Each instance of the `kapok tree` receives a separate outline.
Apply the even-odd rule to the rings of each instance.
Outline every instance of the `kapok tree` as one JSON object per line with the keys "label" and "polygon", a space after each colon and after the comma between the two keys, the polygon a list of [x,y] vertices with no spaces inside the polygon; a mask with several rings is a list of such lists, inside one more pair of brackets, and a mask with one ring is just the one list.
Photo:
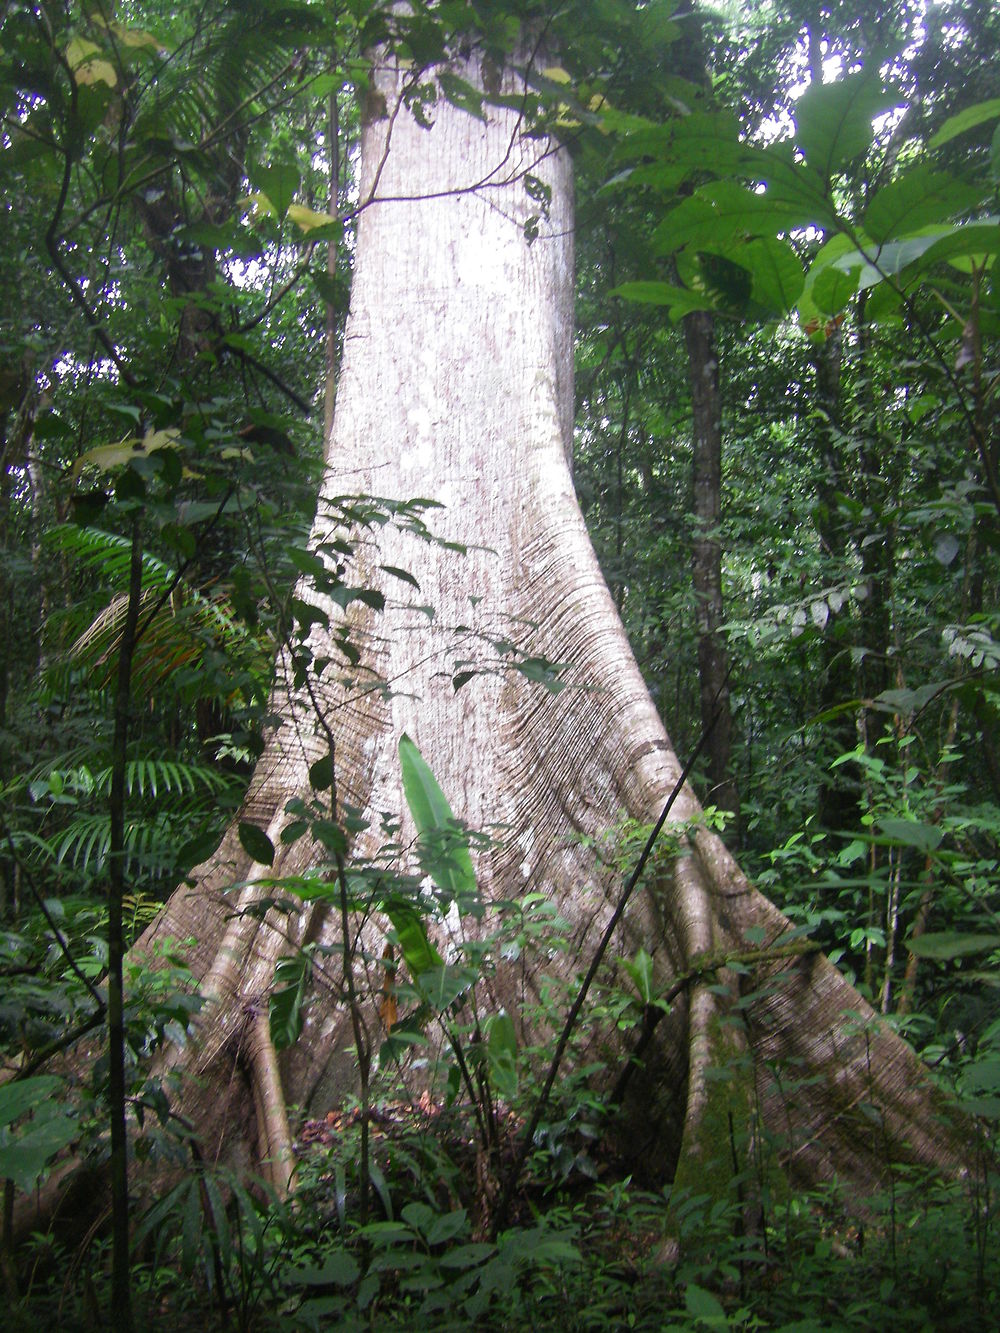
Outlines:
{"label": "kapok tree", "polygon": [[[311,570],[296,592],[297,626],[282,653],[272,711],[280,719],[259,761],[243,810],[214,856],[177,890],[138,948],[148,955],[166,940],[194,940],[187,958],[206,998],[193,1041],[163,1060],[180,1078],[174,1106],[194,1125],[206,1158],[271,1165],[277,1183],[288,1180],[288,1103],[326,1110],[357,1089],[359,1049],[367,1060],[391,1018],[384,995],[406,975],[400,913],[385,912],[386,841],[398,847],[393,873],[423,874],[400,771],[399,739],[412,737],[463,825],[486,836],[471,851],[479,895],[486,906],[541,893],[571,926],[567,953],[489,972],[476,991],[495,1013],[503,1007],[528,1039],[525,1015],[554,970],[570,980],[584,970],[622,884],[622,868],[608,846],[614,830],[655,821],[681,770],[635,662],[587,536],[572,485],[573,376],[573,204],[570,154],[525,119],[524,83],[473,58],[443,75],[453,99],[428,100],[427,82],[387,57],[374,74],[362,137],[356,262],[344,358],[311,549]],[[825,958],[789,938],[790,924],[743,876],[686,786],[671,810],[674,854],[658,859],[631,904],[610,951],[618,960],[651,957],[651,992],[672,996],[668,1014],[641,1027],[641,1055],[628,1079],[629,1037],[587,1030],[587,1038],[615,1051],[606,1086],[620,1085],[623,1138],[648,1172],[685,1178],[731,1162],[730,1127],[754,1117],[783,1141],[785,1167],[796,1180],[839,1179],[860,1190],[873,1185],[890,1159],[949,1165],[958,1155],[923,1067]],[[314,962],[299,1041],[278,1053],[267,1016],[278,964],[307,949]],[[451,919],[430,929],[442,957],[447,955]],[[387,940],[400,971],[386,980]],[[420,496],[440,505],[429,514],[409,503]],[[413,516],[422,512],[435,533],[430,542]],[[472,86],[494,94],[480,110]],[[365,913],[361,884],[374,887]]]}

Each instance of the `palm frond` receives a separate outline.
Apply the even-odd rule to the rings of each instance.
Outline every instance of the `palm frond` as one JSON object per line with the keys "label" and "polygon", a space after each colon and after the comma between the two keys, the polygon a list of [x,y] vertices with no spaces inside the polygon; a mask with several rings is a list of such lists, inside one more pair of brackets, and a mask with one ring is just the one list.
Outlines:
{"label": "palm frond", "polygon": [[[86,568],[99,568],[104,572],[110,584],[127,582],[131,556],[131,538],[94,528],[70,523],[55,526],[43,535],[43,543],[62,553],[72,557]],[[143,586],[167,587],[175,576],[176,570],[146,551],[142,556],[143,574]]]}
{"label": "palm frond", "polygon": [[[129,795],[151,796],[158,800],[162,794],[188,795],[195,797],[201,792],[217,794],[242,785],[241,781],[212,767],[173,760],[145,758],[130,761],[126,766],[126,787]],[[110,766],[94,775],[95,790],[103,794],[110,792],[112,772]]]}
{"label": "palm frond", "polygon": [[[186,46],[179,59],[168,57],[158,69],[147,96],[141,101],[133,128],[133,137],[141,142],[161,140],[190,147],[206,141],[239,108],[259,97],[274,84],[291,53],[312,47],[322,19],[316,10],[300,5],[240,5],[237,12],[224,12],[222,22],[212,22]],[[271,97],[281,96],[282,88],[277,86]],[[196,67],[197,78],[190,77]]]}
{"label": "palm frond", "polygon": [[[144,756],[127,762],[125,770],[125,787],[129,797],[151,797],[157,801],[169,795],[197,798],[201,795],[217,795],[242,785],[241,780],[210,766],[173,759],[161,759]],[[107,796],[110,792],[113,770],[109,765],[93,771],[86,763],[71,767],[60,764],[58,770],[66,789],[78,796]],[[179,808],[187,809],[191,802],[184,802]]]}
{"label": "palm frond", "polygon": [[[127,875],[148,880],[179,872],[178,849],[190,838],[190,818],[173,811],[158,811],[149,816],[127,821],[124,839],[125,867]],[[68,826],[47,843],[40,841],[56,865],[69,867],[83,875],[98,876],[104,873],[110,848],[110,819],[106,812],[78,811]]]}
{"label": "palm frond", "polygon": [[95,813],[79,811],[75,815],[68,827],[55,836],[52,842],[53,857],[57,864],[67,864],[84,873],[99,873],[104,867],[110,845],[110,819],[106,813]]}
{"label": "palm frond", "polygon": [[[177,582],[177,572],[169,564],[148,553],[143,556],[141,618],[145,631],[134,658],[134,686],[149,692],[176,671],[201,660],[208,642],[236,658],[252,693],[267,689],[273,651],[269,639],[251,632],[235,614],[227,597],[220,591],[208,596],[183,579]],[[117,591],[72,643],[62,660],[51,663],[44,677],[50,689],[65,688],[67,666],[87,670],[92,684],[102,689],[110,682],[127,612],[128,594]],[[126,582],[131,555],[131,541],[119,535],[69,524],[53,529],[46,539],[51,545],[90,568],[100,568],[110,585]],[[242,691],[237,686],[220,692],[227,701]],[[163,596],[175,584],[169,598]]]}

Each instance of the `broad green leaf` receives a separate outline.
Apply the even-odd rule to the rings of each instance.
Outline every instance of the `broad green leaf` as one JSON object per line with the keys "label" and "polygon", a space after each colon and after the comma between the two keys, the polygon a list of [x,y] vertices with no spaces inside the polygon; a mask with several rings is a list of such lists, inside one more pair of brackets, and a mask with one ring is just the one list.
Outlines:
{"label": "broad green leaf", "polygon": [[334,819],[314,819],[311,824],[311,834],[322,846],[335,855],[346,855],[348,848],[347,839],[345,831]]}
{"label": "broad green leaf", "polygon": [[[215,501],[191,501],[181,501],[176,508],[177,524],[186,526],[193,525],[214,517],[221,512],[233,512],[236,506],[226,506],[220,512],[220,505]],[[163,458],[177,461],[171,450]]]}
{"label": "broad green leaf", "polygon": [[567,686],[559,677],[569,664],[553,662],[543,657],[530,656],[514,662],[514,669],[530,681],[541,684],[553,694],[558,693]]}
{"label": "broad green leaf", "polygon": [[35,1110],[32,1120],[19,1127],[0,1149],[0,1179],[11,1179],[19,1189],[27,1193],[34,1189],[41,1175],[52,1158],[79,1135],[80,1129],[78,1122],[66,1114],[58,1103],[45,1102]]}
{"label": "broad green leaf", "polygon": [[935,148],[947,143],[959,135],[971,129],[1000,117],[1000,98],[994,98],[976,104],[948,118],[940,129],[929,141],[930,147]]}
{"label": "broad green leaf", "polygon": [[428,937],[425,919],[411,906],[405,904],[389,903],[384,909],[392,925],[394,933],[410,975],[415,980],[422,975],[444,967],[444,961]]}
{"label": "broad green leaf", "polygon": [[909,952],[919,957],[940,960],[945,960],[977,954],[1000,948],[1000,935],[977,934],[966,932],[945,931],[929,933],[906,939],[904,943]]}
{"label": "broad green leaf", "polygon": [[264,194],[279,220],[286,216],[299,184],[300,176],[298,167],[292,163],[279,163],[268,165],[260,165],[252,173],[252,179],[255,186]]}
{"label": "broad green leaf", "polygon": [[757,192],[730,181],[719,181],[703,186],[693,195],[671,210],[654,232],[653,243],[655,253],[667,254],[686,246],[699,249],[712,242],[730,245],[758,236],[775,236],[811,220],[811,211],[797,205],[775,201],[770,194]]}
{"label": "broad green leaf", "polygon": [[288,546],[285,553],[290,563],[300,572],[315,579],[326,580],[331,576],[331,572],[321,557],[309,550],[295,545]]}
{"label": "broad green leaf", "polygon": [[53,1076],[36,1076],[0,1085],[0,1127],[8,1125],[22,1115],[50,1099],[62,1086],[62,1080]]}
{"label": "broad green leaf", "polygon": [[[133,49],[148,49],[158,53],[165,53],[168,48],[160,39],[150,32],[136,28],[131,28],[119,23],[113,23],[108,25],[122,44]],[[98,22],[96,14],[93,21]],[[102,21],[99,26],[105,26]]]}
{"label": "broad green leaf", "polygon": [[469,852],[467,836],[457,824],[447,800],[414,742],[404,732],[399,741],[399,754],[405,799],[415,822],[420,844],[421,863],[448,902],[455,900],[465,909],[472,910],[478,899],[478,890]]}
{"label": "broad green leaf", "polygon": [[830,84],[812,83],[795,105],[796,142],[801,149],[809,166],[826,182],[867,150],[873,138],[873,121],[875,116],[894,107],[900,101],[896,90],[883,86],[878,75],[877,64]]}
{"label": "broad green leaf", "polygon": [[[641,49],[653,55],[662,54],[663,48],[680,37],[680,30],[674,18],[677,7],[677,0],[648,0],[645,4],[637,9],[638,30],[637,34]],[[687,99],[687,105],[691,104],[698,91],[692,87],[691,94]]]}
{"label": "broad green leaf", "polygon": [[275,967],[273,989],[269,999],[269,1025],[271,1037],[276,1050],[282,1050],[294,1045],[301,1034],[304,1019],[303,1007],[312,973],[311,957],[308,953],[301,951],[294,956],[279,959]]}
{"label": "broad green leaf", "polygon": [[532,1228],[508,1232],[499,1239],[503,1256],[531,1263],[576,1264],[581,1263],[581,1254],[571,1238],[569,1232],[563,1232],[544,1223]]}
{"label": "broad green leaf", "polygon": [[512,1056],[516,1054],[517,1046],[516,1031],[512,1020],[505,1010],[501,1009],[497,1014],[490,1017],[488,1024],[488,1045],[496,1051],[505,1050]]}
{"label": "broad green leaf", "polygon": [[961,261],[971,260],[979,264],[1000,252],[1000,215],[995,214],[973,222],[957,224],[931,246],[924,256],[924,263],[929,266],[945,261],[967,272],[969,266]]}
{"label": "broad green leaf", "polygon": [[198,834],[182,843],[179,848],[175,860],[176,865],[181,871],[186,871],[200,864],[211,856],[218,846],[220,839],[219,830],[213,829]]}
{"label": "broad green leaf", "polygon": [[442,1268],[459,1270],[472,1268],[481,1264],[487,1259],[491,1258],[498,1251],[496,1246],[486,1242],[472,1242],[467,1244],[449,1249],[441,1256],[439,1263]]}
{"label": "broad green leaf", "polygon": [[179,440],[179,432],[175,429],[148,431],[141,441],[134,437],[130,437],[118,443],[97,446],[78,457],[70,472],[70,478],[75,481],[86,467],[92,466],[101,471],[107,471],[146,457],[162,448],[177,448]]}
{"label": "broad green leaf", "polygon": [[[622,142],[616,151],[616,156],[623,160],[630,156],[646,156],[655,151],[661,151],[667,139],[668,128],[637,114],[619,110],[605,102],[602,112],[600,124],[604,131],[621,136]],[[639,146],[636,141],[640,135],[647,135],[647,146]],[[652,148],[648,143],[652,140]]]}
{"label": "broad green leaf", "polygon": [[391,565],[381,565],[380,567],[383,571],[392,575],[396,578],[412,586],[419,591],[419,583],[415,577],[407,570]]}
{"label": "broad green leaf", "polygon": [[343,278],[336,274],[329,274],[324,271],[311,270],[309,275],[321,297],[326,303],[339,310],[346,307],[348,300],[348,288]]}
{"label": "broad green leaf", "polygon": [[785,140],[763,148],[749,146],[745,148],[744,174],[765,187],[766,195],[772,207],[782,206],[797,213],[804,223],[835,229],[838,224],[837,212],[830,198],[827,183],[820,173],[802,161],[790,141]]}
{"label": "broad green leaf", "polygon": [[[854,266],[845,271],[833,264],[819,271],[809,288],[809,297],[814,308],[819,314],[830,316],[839,314],[858,291],[861,274],[861,265]],[[804,313],[805,301],[799,305],[800,314]]]}
{"label": "broad green leaf", "polygon": [[518,1078],[516,1063],[517,1045],[516,1033],[512,1019],[503,1009],[489,1019],[487,1032],[487,1056],[491,1079],[498,1093],[509,1102],[517,1096]]}
{"label": "broad green leaf", "polygon": [[411,1201],[400,1209],[400,1218],[421,1235],[425,1234],[427,1229],[433,1221],[435,1214],[434,1210],[427,1204],[420,1201]]}
{"label": "broad green leaf", "polygon": [[944,836],[943,831],[939,826],[901,818],[882,817],[877,820],[878,826],[886,836],[895,842],[927,852],[931,851],[939,846]]}
{"label": "broad green leaf", "polygon": [[309,233],[323,227],[332,226],[339,227],[339,219],[330,213],[317,211],[300,204],[290,203],[285,211],[287,216],[302,232]]}
{"label": "broad green leaf", "polygon": [[392,1061],[399,1061],[409,1055],[412,1047],[427,1043],[427,1036],[423,1031],[415,1028],[406,1028],[397,1024],[392,1029],[379,1048],[379,1064],[383,1069]]}
{"label": "broad green leaf", "polygon": [[710,310],[714,308],[715,303],[707,293],[698,293],[685,288],[663,282],[649,281],[636,281],[622,284],[611,291],[610,295],[640,303],[664,305],[668,306],[670,318],[675,321],[691,311]]}
{"label": "broad green leaf", "polygon": [[876,705],[881,705],[888,710],[905,715],[915,713],[951,687],[952,682],[930,682],[915,689],[894,689],[883,691],[872,701]]}
{"label": "broad green leaf", "polygon": [[422,997],[436,1012],[443,1013],[475,984],[479,977],[478,971],[469,967],[443,964],[420,973],[415,982]]}
{"label": "broad green leaf", "polygon": [[705,1321],[721,1329],[727,1329],[729,1324],[723,1307],[717,1298],[711,1293],[693,1283],[688,1283],[685,1292],[685,1304],[689,1314],[700,1321]]}
{"label": "broad green leaf", "polygon": [[467,1214],[465,1209],[460,1208],[445,1214],[435,1214],[433,1220],[425,1229],[425,1237],[429,1245],[443,1244],[468,1231]]}
{"label": "broad green leaf", "polygon": [[749,313],[752,278],[750,271],[739,260],[746,258],[744,244],[727,244],[719,242],[707,244],[697,252],[690,250],[681,251],[675,259],[679,277],[693,290],[707,292],[712,298],[714,307],[726,312],[742,314]]}
{"label": "broad green leaf", "polygon": [[[373,1160],[369,1165],[369,1173],[371,1181],[381,1202],[387,1218],[393,1220],[394,1212],[390,1191],[384,1175]],[[369,1224],[376,1227],[380,1224]]]}
{"label": "broad green leaf", "polygon": [[238,826],[238,837],[243,848],[254,861],[270,867],[274,862],[275,850],[268,835],[253,823],[241,821]]}
{"label": "broad green leaf", "polygon": [[98,45],[92,41],[76,35],[68,43],[65,49],[66,60],[71,69],[77,68],[82,62],[91,58],[100,52]]}
{"label": "broad green leaf", "polygon": [[905,284],[910,282],[935,264],[973,258],[981,260],[1000,251],[1000,218],[992,216],[974,223],[958,223],[950,226],[921,228],[919,233],[866,252],[854,249],[834,261],[837,268],[846,272],[860,265],[859,289],[867,289],[878,285],[888,278],[897,278]]}
{"label": "broad green leaf", "polygon": [[[349,600],[357,600],[377,611],[383,610],[385,605],[385,598],[383,593],[377,589],[361,588],[349,589]],[[336,593],[333,593],[334,598],[336,601]]]}
{"label": "broad green leaf", "polygon": [[309,769],[309,781],[312,788],[317,791],[327,790],[332,787],[334,779],[334,766],[332,754],[328,752],[313,763]]}
{"label": "broad green leaf", "polygon": [[977,206],[982,200],[982,189],[966,184],[945,173],[934,170],[927,166],[918,166],[878,191],[871,199],[864,217],[864,229],[877,243],[883,243],[931,224],[944,222]]}
{"label": "broad green leaf", "polygon": [[72,71],[74,80],[79,85],[84,86],[97,83],[102,83],[113,89],[117,83],[117,74],[113,65],[108,61],[100,58],[100,48],[90,40],[78,36],[71,39],[66,48],[66,60]]}
{"label": "broad green leaf", "polygon": [[657,126],[636,117],[605,108],[602,113],[603,126],[623,136],[614,156],[620,162],[639,160],[663,165],[671,174],[680,170],[680,178],[697,174],[700,178],[706,167],[718,174],[739,174],[754,151],[740,142],[740,128],[736,117],[729,112],[699,113],[678,117],[666,124]]}
{"label": "broad green leaf", "polygon": [[[811,324],[819,324],[824,317],[838,313],[857,290],[862,260],[857,255],[856,240],[842,233],[836,233],[821,247],[810,264],[798,306],[799,320],[809,333]],[[854,266],[842,271],[836,263],[847,255],[855,255]]]}
{"label": "broad green leaf", "polygon": [[117,84],[117,72],[111,62],[95,58],[84,61],[74,69],[73,76],[76,83],[81,86],[94,85],[103,85],[113,89]]}
{"label": "broad green leaf", "polygon": [[777,315],[784,315],[793,308],[804,286],[805,277],[800,260],[787,242],[779,238],[767,236],[755,239],[738,251],[733,251],[730,257],[748,269],[752,276],[751,301]]}
{"label": "broad green leaf", "polygon": [[690,173],[690,169],[682,163],[674,162],[664,163],[645,163],[635,167],[629,167],[618,172],[600,188],[605,191],[621,191],[640,188],[655,190],[667,195],[675,194],[679,185],[686,181]]}
{"label": "broad green leaf", "polygon": [[297,631],[304,636],[313,623],[318,623],[326,627],[329,627],[329,615],[325,611],[309,602],[293,596],[291,600],[291,609],[296,625]]}
{"label": "broad green leaf", "polygon": [[965,1092],[982,1093],[1000,1093],[1000,1057],[994,1056],[979,1059],[962,1070],[962,1087]]}
{"label": "broad green leaf", "polygon": [[967,1113],[982,1118],[994,1120],[1000,1120],[1000,1097],[979,1095],[977,1096],[963,1096],[961,1100],[962,1109]]}
{"label": "broad green leaf", "polygon": [[643,1004],[649,1005],[654,997],[653,968],[653,960],[651,956],[644,948],[640,948],[632,960],[622,959],[627,974],[632,978]]}
{"label": "broad green leaf", "polygon": [[334,1251],[325,1258],[321,1266],[303,1269],[284,1270],[283,1277],[290,1285],[321,1286],[347,1286],[355,1282],[360,1275],[360,1268],[354,1257],[342,1251]]}

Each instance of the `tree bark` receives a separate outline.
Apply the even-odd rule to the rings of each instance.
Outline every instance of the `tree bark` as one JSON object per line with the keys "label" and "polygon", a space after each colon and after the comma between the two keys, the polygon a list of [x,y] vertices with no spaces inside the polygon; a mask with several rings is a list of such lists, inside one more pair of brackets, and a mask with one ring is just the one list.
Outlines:
{"label": "tree bark", "polygon": [[[852,664],[849,613],[831,609],[821,644],[821,668],[818,712],[825,714],[841,709],[825,726],[830,748],[818,796],[818,815],[820,826],[835,831],[853,827],[858,816],[858,785],[845,764],[831,770],[829,760],[852,749],[858,740],[855,711],[842,708],[857,695],[856,673]],[[838,493],[845,489],[844,477],[842,399],[843,339],[840,327],[831,327],[823,341],[813,348],[812,359],[815,372],[815,412],[814,430],[818,466],[817,503],[814,510],[814,520],[824,556],[838,574],[845,560],[850,538],[843,518],[838,512]]]}
{"label": "tree bark", "polygon": [[721,517],[722,417],[719,363],[713,314],[699,310],[686,315],[682,320],[688,359],[688,373],[692,405],[692,467],[695,531],[692,543],[692,576],[696,602],[698,659],[702,728],[710,733],[706,744],[710,784],[709,801],[721,809],[739,815],[739,799],[731,769],[731,721],[728,656],[721,630],[723,620],[722,561],[718,530]]}
{"label": "tree bark", "polygon": [[[473,858],[487,904],[542,891],[570,924],[572,951],[543,969],[582,973],[620,889],[621,871],[603,847],[624,816],[646,825],[655,820],[681,768],[647,692],[590,545],[572,488],[573,225],[570,155],[553,142],[529,133],[516,109],[489,107],[485,124],[439,98],[427,130],[400,104],[407,73],[388,61],[377,72],[376,112],[363,128],[360,220],[351,311],[313,546],[330,538],[331,500],[344,494],[434,498],[433,529],[467,553],[431,545],[392,524],[370,530],[349,578],[385,592],[383,612],[354,603],[346,617],[311,588],[298,589],[330,616],[330,629],[314,624],[307,645],[314,657],[307,688],[295,688],[287,649],[272,711],[282,720],[265,748],[240,817],[265,829],[278,850],[271,876],[297,875],[329,857],[306,840],[281,844],[289,798],[312,799],[308,772],[333,737],[337,799],[370,815],[351,847],[354,860],[382,854],[381,812],[401,821],[397,842],[411,848],[415,834],[402,789],[396,745],[405,730],[421,749],[458,817],[492,838]],[[823,957],[768,955],[788,924],[747,882],[718,838],[699,830],[638,894],[621,931],[618,954],[652,953],[658,986],[675,994],[670,1014],[652,1030],[619,1112],[623,1139],[645,1175],[705,1181],[731,1170],[729,1115],[756,1116],[784,1142],[784,1167],[798,1180],[839,1179],[855,1191],[872,1185],[893,1158],[949,1165],[959,1157],[955,1140],[936,1115],[939,1103],[918,1061]],[[148,954],[166,939],[194,941],[188,957],[207,998],[195,1041],[169,1057],[169,1069],[184,1075],[178,1106],[197,1126],[205,1156],[243,1165],[268,1152],[267,1099],[276,1097],[273,1063],[254,1056],[254,1025],[269,996],[276,961],[307,940],[325,947],[299,1043],[280,1057],[281,1094],[290,1102],[324,1111],[356,1087],[357,1069],[340,960],[341,921],[334,907],[306,903],[292,916],[249,911],[267,893],[233,826],[215,856],[176,892],[139,947]],[[541,967],[489,977],[490,1003],[522,1017],[542,987]],[[510,643],[522,655],[570,664],[555,695],[511,669]],[[588,1028],[590,1049],[617,1052],[605,1084],[610,1090],[629,1055],[626,1038]],[[333,632],[345,625],[367,649],[366,669],[341,668]],[[383,956],[383,923],[376,916],[355,927],[368,958]],[[364,999],[370,1033],[378,1029],[381,976]],[[695,821],[699,805],[686,789],[671,819]],[[530,243],[525,225],[541,211],[531,175],[551,193]],[[420,582],[417,593],[383,567],[404,568]],[[752,960],[744,974],[724,964],[733,953]],[[456,670],[479,670],[457,691]],[[515,96],[523,86],[508,73],[504,91]]]}

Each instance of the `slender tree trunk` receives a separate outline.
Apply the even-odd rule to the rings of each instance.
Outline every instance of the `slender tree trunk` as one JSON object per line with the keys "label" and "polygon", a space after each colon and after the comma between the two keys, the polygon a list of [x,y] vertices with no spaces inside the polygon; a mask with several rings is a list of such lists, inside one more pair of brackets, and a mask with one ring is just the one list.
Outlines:
{"label": "slender tree trunk", "polygon": [[737,816],[740,802],[731,768],[731,722],[728,656],[722,632],[723,612],[721,545],[718,532],[721,515],[722,417],[719,362],[713,315],[709,312],[692,312],[683,319],[692,407],[692,467],[695,531],[692,543],[692,573],[696,604],[698,638],[697,643],[702,727],[710,732],[707,749],[710,784],[709,802]]}
{"label": "slender tree trunk", "polygon": [[[838,511],[838,493],[844,490],[843,433],[841,390],[843,342],[839,327],[834,327],[813,352],[817,408],[815,430],[818,459],[818,503],[815,509],[815,522],[824,557],[838,573],[844,564],[847,547],[847,531]],[[831,609],[821,643],[822,664],[819,711],[825,715],[856,697],[857,684],[851,658],[851,634],[850,611]],[[819,795],[819,821],[821,826],[835,831],[852,827],[858,815],[858,787],[847,765],[841,765],[834,769],[827,767]],[[856,743],[856,719],[853,711],[841,711],[824,728],[831,744],[831,758],[851,750]]]}
{"label": "slender tree trunk", "polygon": [[125,887],[126,766],[131,698],[131,676],[142,590],[142,543],[138,516],[132,519],[131,555],[127,610],[119,653],[115,698],[111,788],[109,797],[110,837],[108,864],[108,1011],[108,1089],[111,1153],[112,1227],[112,1278],[111,1311],[116,1328],[128,1333],[133,1327],[130,1280],[128,1163],[123,957],[124,953],[123,902]]}
{"label": "slender tree trunk", "polygon": [[[856,540],[867,595],[861,607],[861,645],[864,651],[857,673],[861,698],[872,699],[893,684],[890,659],[893,611],[893,586],[895,571],[895,519],[891,517],[892,501],[901,480],[898,458],[881,430],[880,398],[872,381],[877,370],[871,348],[872,331],[867,318],[867,293],[861,292],[856,306],[857,340],[858,413],[854,429],[859,443],[860,478],[857,492],[869,516],[867,530],[857,533]],[[885,715],[875,718],[876,736],[881,733]]]}
{"label": "slender tree trunk", "polygon": [[[326,380],[324,392],[324,440],[328,440],[332,431],[336,396],[340,315],[332,302],[327,299],[325,327],[325,358]],[[340,200],[340,126],[338,102],[339,90],[334,88],[329,95],[327,127],[327,134],[329,141],[329,189],[328,212],[334,216],[339,216]],[[338,245],[336,241],[330,240],[327,250],[327,273],[332,282],[336,274]]]}
{"label": "slender tree trunk", "polygon": [[[273,710],[281,719],[261,758],[240,818],[265,830],[278,850],[269,876],[299,875],[330,856],[306,839],[282,844],[289,798],[312,799],[309,768],[333,748],[337,801],[369,816],[350,849],[355,862],[384,855],[381,815],[401,822],[395,841],[405,849],[414,843],[396,753],[404,730],[417,742],[460,819],[492,836],[473,861],[487,904],[541,891],[568,922],[572,948],[566,958],[488,978],[489,1004],[505,1007],[524,1029],[547,972],[583,972],[620,890],[620,871],[602,849],[624,815],[645,825],[655,820],[681,768],[643,683],[589,542],[571,482],[573,307],[571,175],[568,153],[526,131],[515,109],[490,107],[486,124],[438,99],[432,130],[419,127],[400,101],[407,73],[390,64],[377,72],[377,111],[362,130],[360,226],[346,348],[313,543],[330,540],[337,495],[433,496],[433,529],[466,552],[431,545],[394,524],[372,528],[347,578],[385,593],[383,612],[355,602],[346,616],[312,588],[298,590],[331,620],[314,624],[296,664],[286,650]],[[747,882],[718,838],[694,831],[635,898],[615,941],[618,955],[652,954],[657,986],[674,997],[669,1014],[650,1031],[618,1112],[623,1141],[645,1173],[723,1188],[732,1170],[728,1116],[743,1124],[752,1107],[785,1143],[785,1167],[796,1179],[840,1179],[854,1191],[869,1186],[885,1167],[885,1154],[948,1166],[959,1154],[935,1111],[937,1100],[918,1062],[824,958],[769,951],[788,924]],[[148,952],[165,940],[195,940],[188,957],[207,998],[196,1040],[165,1063],[184,1078],[178,1106],[197,1125],[204,1157],[242,1164],[281,1153],[267,1110],[276,1098],[325,1110],[358,1087],[354,1019],[341,962],[342,917],[333,900],[305,904],[290,916],[265,909],[261,867],[251,863],[233,826],[213,859],[174,895],[139,947]],[[254,1023],[272,988],[276,961],[307,939],[323,948],[301,1040],[275,1066],[253,1055]],[[561,693],[549,693],[510,666],[519,655],[568,665]],[[629,1056],[628,1038],[587,1025],[589,1051],[618,1052],[603,1083],[610,1094]],[[383,957],[385,923],[376,914],[353,926],[365,959]],[[524,225],[540,210],[525,188],[529,174],[551,191],[548,211],[530,243]],[[378,1032],[381,979],[359,996],[369,1034]],[[335,636],[346,629],[367,652],[357,669],[345,664]],[[691,828],[699,806],[686,788],[671,815]],[[419,592],[385,568],[408,570]],[[509,74],[505,90],[515,98],[521,85]],[[478,671],[458,690],[455,673]],[[865,1108],[879,1107],[876,1135]]]}

